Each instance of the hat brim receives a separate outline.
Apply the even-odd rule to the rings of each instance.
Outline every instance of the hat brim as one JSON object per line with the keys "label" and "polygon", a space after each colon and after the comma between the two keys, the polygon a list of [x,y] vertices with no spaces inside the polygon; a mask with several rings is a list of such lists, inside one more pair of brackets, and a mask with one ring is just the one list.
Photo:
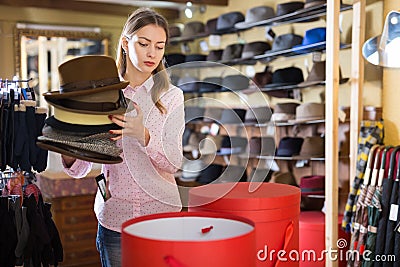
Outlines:
{"label": "hat brim", "polygon": [[75,109],[66,107],[61,104],[61,103],[64,98],[53,98],[46,96],[45,95],[45,99],[48,103],[56,108],[67,111],[76,113],[91,114],[103,115],[114,114],[125,114],[127,109],[126,107],[122,107],[122,106],[117,109],[109,111],[101,111],[87,110]]}
{"label": "hat brim", "polygon": [[46,150],[51,151],[68,156],[87,161],[95,163],[106,164],[115,164],[120,163],[123,161],[121,157],[114,157],[93,152],[80,149],[66,145],[47,141],[46,142],[38,141],[37,140],[36,145],[40,148]]}
{"label": "hat brim", "polygon": [[94,134],[98,133],[107,132],[110,130],[119,130],[123,128],[121,127],[116,124],[111,122],[110,124],[98,125],[87,125],[73,124],[64,122],[57,119],[53,116],[49,116],[45,121],[45,123],[55,129],[63,131],[72,132],[77,132],[90,134]]}
{"label": "hat brim", "polygon": [[[300,84],[299,82],[298,87],[304,88],[302,87],[307,87],[321,85],[325,85],[326,83],[326,81],[306,81],[301,83]],[[339,80],[339,84],[343,84],[349,81],[349,78],[343,78]]]}
{"label": "hat brim", "polygon": [[314,116],[316,117],[312,117],[305,119],[297,119],[287,121],[290,123],[303,123],[311,121],[321,120],[325,120],[325,118],[320,116]]}
{"label": "hat brim", "polygon": [[123,89],[127,87],[129,83],[128,81],[121,81],[119,83],[101,87],[84,89],[82,90],[73,91],[69,92],[53,91],[43,93],[43,97],[50,99],[57,99],[68,98],[77,96],[93,94],[109,90],[118,90]]}

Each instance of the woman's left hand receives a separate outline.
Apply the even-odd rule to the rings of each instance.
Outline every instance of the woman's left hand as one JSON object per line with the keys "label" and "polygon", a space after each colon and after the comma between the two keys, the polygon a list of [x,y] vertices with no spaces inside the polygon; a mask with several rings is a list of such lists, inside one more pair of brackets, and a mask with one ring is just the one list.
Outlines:
{"label": "woman's left hand", "polygon": [[146,146],[149,140],[149,134],[148,129],[144,126],[143,121],[143,114],[140,108],[137,104],[133,102],[133,105],[136,111],[137,115],[133,117],[134,116],[120,115],[109,115],[110,120],[124,129],[118,130],[110,130],[110,134],[119,135],[111,139],[115,141],[121,139],[123,135],[133,137],[137,139],[141,145]]}

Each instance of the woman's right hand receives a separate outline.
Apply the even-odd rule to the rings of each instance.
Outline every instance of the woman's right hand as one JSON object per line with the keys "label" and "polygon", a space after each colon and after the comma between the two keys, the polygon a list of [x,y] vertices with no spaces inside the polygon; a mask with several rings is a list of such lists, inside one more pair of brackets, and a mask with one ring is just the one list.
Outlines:
{"label": "woman's right hand", "polygon": [[64,155],[61,155],[62,157],[63,162],[65,163],[66,167],[71,167],[76,160],[76,158]]}

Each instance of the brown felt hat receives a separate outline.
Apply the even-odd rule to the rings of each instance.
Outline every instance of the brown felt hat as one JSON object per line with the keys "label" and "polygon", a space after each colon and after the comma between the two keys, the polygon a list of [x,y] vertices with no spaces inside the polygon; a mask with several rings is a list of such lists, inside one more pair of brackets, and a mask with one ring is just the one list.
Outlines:
{"label": "brown felt hat", "polygon": [[125,88],[130,82],[120,81],[115,61],[113,58],[106,56],[92,56],[86,56],[78,57],[65,62],[58,67],[60,83],[60,89],[44,93],[43,95],[48,103],[58,108],[73,112],[93,114],[121,114],[126,112],[126,106],[121,89]]}

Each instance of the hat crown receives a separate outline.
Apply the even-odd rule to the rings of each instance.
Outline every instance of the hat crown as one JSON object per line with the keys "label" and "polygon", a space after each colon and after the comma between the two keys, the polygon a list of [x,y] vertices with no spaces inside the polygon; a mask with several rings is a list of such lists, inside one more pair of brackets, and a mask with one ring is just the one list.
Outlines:
{"label": "hat crown", "polygon": [[[91,81],[99,81],[112,78],[118,78],[118,71],[114,59],[110,57],[106,56],[96,56],[93,55],[89,56],[84,56],[75,58],[70,60],[63,63],[58,67],[60,84],[63,86],[72,83]],[[105,86],[109,84],[104,84]]]}
{"label": "hat crown", "polygon": [[302,45],[308,45],[326,41],[326,28],[324,27],[320,27],[316,28],[310,29],[306,31],[304,36]]}
{"label": "hat crown", "polygon": [[234,44],[233,44],[226,46],[222,53],[222,55],[221,59],[224,60],[230,60],[238,58],[240,58],[243,50],[244,45],[242,44],[236,43]]}
{"label": "hat crown", "polygon": [[311,103],[306,103],[299,105],[296,109],[296,120],[301,119],[316,119],[320,118],[321,119],[325,117],[325,105],[321,103],[317,103],[309,102]]}
{"label": "hat crown", "polygon": [[245,22],[248,23],[260,21],[264,20],[269,19],[275,16],[275,12],[273,8],[269,6],[258,6],[247,10],[245,18]]}
{"label": "hat crown", "polygon": [[274,108],[274,113],[279,113],[292,114],[296,114],[296,108],[300,105],[297,103],[290,102],[288,103],[277,103]]}
{"label": "hat crown", "polygon": [[272,50],[284,50],[289,49],[296,45],[300,45],[302,43],[303,39],[303,37],[302,36],[290,33],[286,34],[280,35],[277,37],[276,37],[272,45]]}
{"label": "hat crown", "polygon": [[292,83],[296,84],[304,81],[303,73],[301,69],[296,67],[289,67],[287,68],[279,69],[274,72],[272,76],[272,82],[273,84],[278,83],[276,84],[283,83]]}
{"label": "hat crown", "polygon": [[279,156],[292,156],[299,155],[301,149],[302,143],[303,145],[304,139],[301,137],[288,137],[286,136],[281,139],[279,143],[276,155]]}
{"label": "hat crown", "polygon": [[323,156],[325,152],[325,145],[324,138],[320,136],[309,136],[304,138],[304,141],[301,148],[300,155],[303,156]]}
{"label": "hat crown", "polygon": [[240,12],[236,11],[232,12],[223,14],[218,17],[217,22],[216,29],[219,31],[224,30],[228,30],[234,28],[235,23],[241,22],[245,20],[245,19],[244,15]]}
{"label": "hat crown", "polygon": [[197,21],[193,21],[185,24],[182,34],[182,37],[192,37],[192,35],[194,35],[205,32],[205,26],[203,22]]}
{"label": "hat crown", "polygon": [[258,55],[264,54],[266,51],[271,49],[271,45],[269,43],[261,41],[254,41],[256,42],[246,43],[243,48],[241,57],[243,58],[247,58],[252,57]]}
{"label": "hat crown", "polygon": [[289,14],[303,8],[304,6],[304,2],[294,1],[293,2],[289,2],[278,4],[276,8],[277,9],[276,14],[278,16]]}

